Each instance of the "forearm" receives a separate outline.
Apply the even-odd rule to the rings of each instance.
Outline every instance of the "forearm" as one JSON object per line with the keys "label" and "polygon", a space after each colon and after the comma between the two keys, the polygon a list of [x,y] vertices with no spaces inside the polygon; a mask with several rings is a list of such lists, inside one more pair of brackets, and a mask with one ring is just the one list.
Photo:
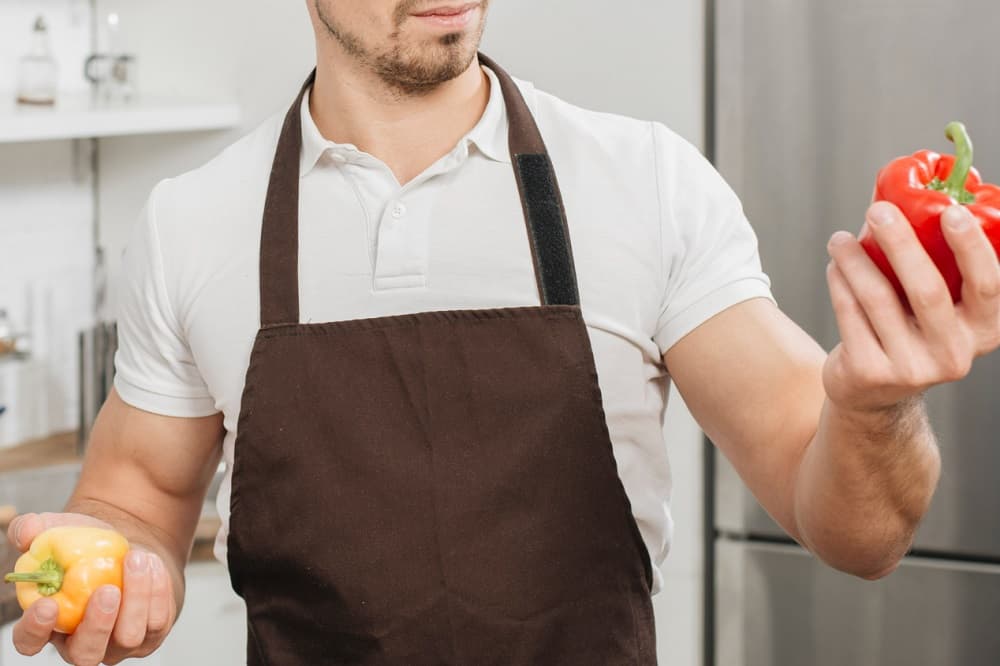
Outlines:
{"label": "forearm", "polygon": [[197,419],[163,417],[139,410],[123,402],[114,389],[98,416],[91,435],[78,484],[66,507],[67,512],[88,515],[110,524],[134,544],[159,555],[172,581],[178,611],[183,601],[185,568],[208,487],[221,455],[221,415]]}
{"label": "forearm", "polygon": [[189,536],[185,536],[188,530],[182,530],[185,535],[173,534],[155,526],[151,523],[110,502],[92,497],[80,496],[79,491],[70,500],[65,508],[66,512],[91,516],[107,523],[127,538],[131,544],[159,555],[163,562],[172,583],[178,613],[183,605],[185,585],[184,572],[189,555],[195,527],[192,523]]}
{"label": "forearm", "polygon": [[827,400],[822,413],[817,433],[803,455],[794,484],[795,520],[799,538],[812,552],[834,567],[865,578],[878,578],[891,572],[912,543],[913,535],[930,502],[940,474],[940,460],[937,445],[927,420],[922,399],[913,399],[887,410],[861,413],[841,408]]}

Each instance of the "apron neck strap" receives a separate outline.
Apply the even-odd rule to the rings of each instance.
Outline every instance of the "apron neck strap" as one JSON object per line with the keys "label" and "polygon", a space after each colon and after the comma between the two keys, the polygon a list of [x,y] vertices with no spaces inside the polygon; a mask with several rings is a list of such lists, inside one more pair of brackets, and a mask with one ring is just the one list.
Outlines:
{"label": "apron neck strap", "polygon": [[[551,160],[534,118],[515,82],[509,75],[492,60],[480,54],[480,63],[490,68],[498,77],[507,112],[509,127],[509,150],[526,223],[541,303],[545,305],[579,305],[577,281],[564,204]],[[307,79],[284,120],[277,146],[264,207],[260,251],[260,298],[262,327],[300,323],[298,271],[299,234],[298,228],[300,163],[302,144],[301,108],[305,93],[315,83],[315,69]]]}
{"label": "apron neck strap", "polygon": [[577,280],[564,203],[553,166],[537,124],[520,90],[512,78],[493,60],[480,53],[479,61],[497,75],[504,98],[508,120],[509,151],[520,196],[534,263],[540,299],[542,305],[579,305]]}
{"label": "apron neck strap", "polygon": [[306,91],[314,84],[316,73],[314,69],[305,82],[298,96],[286,115],[278,141],[263,212],[260,252],[260,287],[261,327],[285,324],[298,324],[300,320],[298,273],[299,232],[299,186],[302,137],[301,107]]}

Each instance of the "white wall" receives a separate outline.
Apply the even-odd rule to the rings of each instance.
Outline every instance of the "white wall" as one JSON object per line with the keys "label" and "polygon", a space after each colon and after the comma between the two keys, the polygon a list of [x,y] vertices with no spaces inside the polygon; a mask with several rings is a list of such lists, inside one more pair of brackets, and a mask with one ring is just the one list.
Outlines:
{"label": "white wall", "polygon": [[[101,147],[101,239],[114,263],[136,214],[155,181],[197,165],[270,113],[283,109],[290,101],[312,58],[312,41],[303,1],[248,3],[231,0],[179,0],[169,3],[99,1],[102,9],[120,11],[125,38],[139,54],[142,81],[147,90],[236,96],[244,106],[246,118],[240,131],[197,135],[105,140]],[[660,120],[700,146],[703,133],[703,4],[702,0],[618,0],[612,4],[602,0],[495,0],[483,49],[516,75],[570,101],[591,108]],[[676,393],[669,406],[666,439],[674,462],[676,539],[666,570],[666,589],[656,600],[661,663],[681,665],[700,664],[703,555],[701,537],[701,434]]]}
{"label": "white wall", "polygon": [[[76,332],[92,324],[93,206],[88,144],[60,141],[39,143],[0,144],[0,309],[7,310],[18,332],[32,335],[32,360],[0,362],[0,403],[9,409],[0,420],[0,448],[55,431],[70,430],[77,424]],[[49,27],[50,41],[59,69],[60,90],[83,90],[82,61],[89,48],[90,18],[87,0],[5,0],[0,3],[0,108],[12,109],[16,86],[17,61],[30,47],[35,18],[42,14]]]}
{"label": "white wall", "polygon": [[314,64],[313,38],[303,0],[246,3],[233,0],[178,0],[166,3],[97,0],[99,16],[112,11],[119,13],[123,48],[137,53],[141,91],[184,96],[235,99],[242,105],[244,120],[240,127],[230,131],[144,137],[126,137],[102,140],[100,163],[101,209],[99,235],[101,245],[106,248],[113,285],[120,255],[138,213],[156,182],[200,165],[273,113],[285,110]]}
{"label": "white wall", "polygon": [[703,22],[704,0],[548,0],[493,0],[483,51],[505,66],[511,73],[569,101],[588,108],[661,121],[697,145],[701,145],[704,127]]}

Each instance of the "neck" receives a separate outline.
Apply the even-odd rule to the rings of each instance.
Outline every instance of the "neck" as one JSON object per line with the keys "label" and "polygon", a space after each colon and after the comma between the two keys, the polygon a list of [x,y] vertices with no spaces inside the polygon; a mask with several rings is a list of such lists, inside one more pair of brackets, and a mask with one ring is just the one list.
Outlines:
{"label": "neck", "polygon": [[478,123],[488,103],[490,92],[489,81],[476,58],[464,73],[421,96],[407,96],[393,90],[373,74],[344,63],[321,58],[318,63],[316,81],[310,95],[310,111],[319,130],[326,139],[339,143],[349,143],[387,164],[401,185],[407,183],[453,149],[459,140]]}

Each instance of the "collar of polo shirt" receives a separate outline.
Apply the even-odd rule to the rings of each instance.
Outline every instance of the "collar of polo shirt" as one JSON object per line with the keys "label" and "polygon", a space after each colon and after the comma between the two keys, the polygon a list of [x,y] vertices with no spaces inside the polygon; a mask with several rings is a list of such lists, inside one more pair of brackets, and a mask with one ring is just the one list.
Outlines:
{"label": "collar of polo shirt", "polygon": [[[476,125],[456,146],[456,152],[471,145],[476,147],[480,153],[489,159],[507,164],[511,162],[509,154],[506,111],[500,89],[499,81],[494,72],[487,67],[483,67],[490,82],[490,96],[484,114]],[[352,144],[342,144],[326,139],[320,132],[309,110],[310,91],[306,92],[302,103],[301,112],[303,139],[300,168],[300,176],[305,177],[319,162],[322,156],[328,151],[344,157],[346,161],[352,161],[353,157],[365,155]]]}

